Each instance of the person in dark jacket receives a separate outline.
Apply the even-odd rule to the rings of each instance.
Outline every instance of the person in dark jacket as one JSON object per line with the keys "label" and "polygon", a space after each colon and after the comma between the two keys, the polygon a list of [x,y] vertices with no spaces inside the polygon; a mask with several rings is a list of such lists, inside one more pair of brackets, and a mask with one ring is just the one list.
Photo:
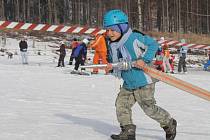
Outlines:
{"label": "person in dark jacket", "polygon": [[73,55],[75,50],[79,43],[77,39],[75,37],[71,43],[72,52],[70,57],[69,64],[70,65],[74,64],[73,63],[74,58]]}
{"label": "person in dark jacket", "polygon": [[28,64],[28,60],[27,51],[28,45],[25,38],[26,37],[22,38],[20,42],[19,41],[19,46],[22,59],[22,64]]}
{"label": "person in dark jacket", "polygon": [[[87,39],[83,39],[81,44],[78,45],[75,50],[73,54],[73,58],[74,56],[76,63],[75,61],[75,66],[73,72],[74,74],[74,72],[78,72],[79,67],[80,65],[84,65],[87,55],[87,46],[89,42],[89,40]],[[83,70],[85,69],[80,69]]]}
{"label": "person in dark jacket", "polygon": [[187,73],[186,60],[187,54],[187,50],[188,50],[186,46],[182,46],[177,50],[179,58],[178,67],[178,73],[181,73],[182,71],[183,68],[183,73]]}
{"label": "person in dark jacket", "polygon": [[64,67],[65,67],[64,63],[64,59],[66,55],[66,48],[65,50],[66,46],[65,47],[64,42],[61,42],[61,45],[59,50],[56,50],[60,52],[60,54],[57,67],[61,67],[59,66]]}

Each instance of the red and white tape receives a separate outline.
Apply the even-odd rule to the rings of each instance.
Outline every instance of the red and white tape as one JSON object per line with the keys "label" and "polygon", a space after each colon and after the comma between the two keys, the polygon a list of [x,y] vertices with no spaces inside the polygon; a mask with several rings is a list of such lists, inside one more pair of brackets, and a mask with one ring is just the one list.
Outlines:
{"label": "red and white tape", "polygon": [[[5,29],[25,30],[28,31],[45,31],[61,33],[67,33],[84,34],[90,34],[94,35],[101,34],[107,31],[104,30],[99,28],[94,28],[75,26],[55,25],[43,24],[26,23],[20,22],[2,21],[0,21],[0,30]],[[157,41],[161,44],[167,43],[169,45],[175,46],[179,46],[184,45],[190,49],[205,49],[210,50],[210,46],[206,45],[190,44],[184,43],[178,42],[180,41],[168,40],[161,41],[163,40],[161,40]]]}
{"label": "red and white tape", "polygon": [[210,50],[210,46],[206,45],[192,44],[184,43],[178,42],[180,41],[170,40],[166,40],[162,41],[164,40],[159,40],[158,43],[161,44],[165,44],[165,43],[172,46],[185,46],[189,49],[197,49]]}
{"label": "red and white tape", "polygon": [[84,34],[93,34],[91,35],[101,34],[105,32],[105,30],[97,28],[82,27],[78,26],[70,26],[58,25],[40,24],[27,23],[19,22],[1,21],[0,22],[0,30],[5,29],[25,30],[30,31],[45,31],[61,33],[67,33]]}

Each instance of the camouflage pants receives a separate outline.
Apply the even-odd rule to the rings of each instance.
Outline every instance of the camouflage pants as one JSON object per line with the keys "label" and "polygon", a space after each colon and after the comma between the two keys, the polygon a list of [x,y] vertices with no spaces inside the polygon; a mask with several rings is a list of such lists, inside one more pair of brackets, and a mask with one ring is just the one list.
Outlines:
{"label": "camouflage pants", "polygon": [[130,124],[133,124],[132,119],[132,111],[131,109],[133,105],[137,102],[139,102],[138,103],[145,113],[146,115],[160,123],[160,126],[163,127],[169,124],[170,119],[171,119],[170,115],[167,111],[156,105],[156,102],[154,97],[155,85],[156,84],[150,84],[138,89],[130,91],[123,88],[121,88],[121,89],[116,100],[115,107],[116,105],[116,112],[118,121],[122,127],[123,126]]}

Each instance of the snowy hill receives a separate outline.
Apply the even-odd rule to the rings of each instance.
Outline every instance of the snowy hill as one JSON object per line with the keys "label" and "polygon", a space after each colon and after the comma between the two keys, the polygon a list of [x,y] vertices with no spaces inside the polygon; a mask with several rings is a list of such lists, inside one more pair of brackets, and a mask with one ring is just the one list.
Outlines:
{"label": "snowy hill", "polygon": [[[20,59],[19,53],[17,49],[17,55],[12,59],[8,59],[7,56],[0,56],[0,119],[0,140],[89,140],[108,140],[111,133],[119,133],[119,128],[115,113],[115,100],[121,81],[110,75],[102,75],[82,76],[69,74],[73,66],[68,66],[64,68],[56,68],[57,60],[56,55],[50,51],[45,51],[46,55],[31,55],[35,52],[31,51],[29,58],[29,65],[22,65]],[[204,100],[171,86],[158,82],[156,86],[156,91],[155,95],[157,100],[157,104],[169,111],[172,116],[178,121],[177,134],[176,140],[210,140],[210,102]],[[157,123],[146,116],[137,104],[133,107],[133,119],[137,127],[137,140],[164,140],[164,133]],[[210,91],[210,73],[204,71],[200,68],[190,68],[188,74],[174,75],[176,77],[189,82]],[[12,46],[17,48],[17,42],[9,39],[7,48]],[[48,43],[40,43],[40,47],[44,46]],[[65,61],[68,62],[69,54]],[[46,46],[46,50],[51,49]]]}

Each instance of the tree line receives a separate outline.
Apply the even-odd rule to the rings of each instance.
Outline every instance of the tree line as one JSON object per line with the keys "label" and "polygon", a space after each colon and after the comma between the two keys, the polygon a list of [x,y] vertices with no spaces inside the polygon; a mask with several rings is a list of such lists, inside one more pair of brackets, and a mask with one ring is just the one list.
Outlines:
{"label": "tree line", "polygon": [[128,14],[131,27],[144,31],[176,32],[186,33],[209,34],[210,26],[210,9],[210,0],[0,0],[0,20],[4,20],[22,22],[42,23],[49,24],[53,24],[76,25],[94,27],[103,27],[103,16],[108,10],[113,9],[120,9]]}

